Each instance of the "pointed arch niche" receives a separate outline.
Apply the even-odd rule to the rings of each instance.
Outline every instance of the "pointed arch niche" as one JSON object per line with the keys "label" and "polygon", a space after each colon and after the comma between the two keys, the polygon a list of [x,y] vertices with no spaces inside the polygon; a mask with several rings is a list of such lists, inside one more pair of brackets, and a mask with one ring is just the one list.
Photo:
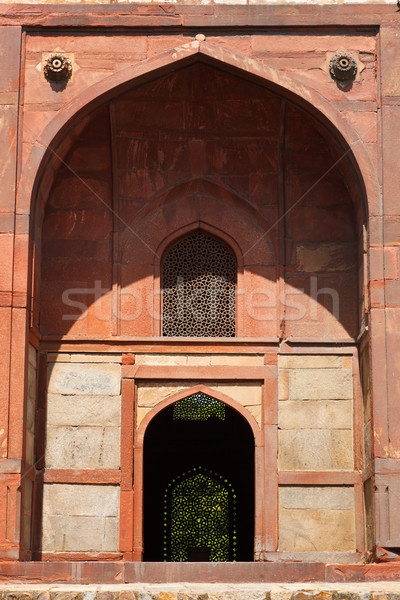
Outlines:
{"label": "pointed arch niche", "polygon": [[[359,530],[356,551],[362,551],[361,429],[353,426],[351,410],[346,413],[346,461],[341,471],[325,462],[323,476],[304,465],[301,445],[293,451],[301,467],[277,466],[285,442],[278,446],[278,353],[291,353],[287,338],[299,354],[326,352],[340,356],[347,347],[353,352],[363,320],[362,246],[366,214],[365,191],[355,158],[362,158],[361,143],[349,151],[354,138],[330,106],[313,93],[255,62],[221,50],[216,58],[195,51],[188,61],[161,63],[147,63],[145,80],[130,70],[130,79],[98,92],[89,114],[80,106],[87,119],[74,129],[79,113],[54,140],[52,148],[69,132],[71,141],[63,151],[63,164],[38,174],[34,225],[36,269],[33,278],[33,326],[41,333],[40,353],[122,352],[121,469],[98,469],[100,485],[120,484],[120,538],[112,553],[127,560],[143,560],[143,513],[146,521],[145,477],[144,458],[145,433],[161,422],[173,403],[199,391],[222,402],[254,440],[254,482],[246,485],[254,489],[253,542],[243,559],[266,560],[278,547],[278,481],[284,485],[318,485],[345,486],[357,482],[356,524]],[[160,337],[160,266],[168,245],[200,228],[230,245],[237,258],[239,288],[236,338],[200,341]],[[259,387],[259,412],[256,419],[236,398],[233,387],[250,384]],[[153,400],[145,407],[137,405],[141,383],[153,385]],[[69,483],[81,485],[84,477],[63,461],[62,467],[71,472]],[[354,424],[363,419],[359,393],[354,402]],[[328,287],[341,295],[340,314],[336,314]],[[334,355],[330,363],[346,365],[347,381],[351,382],[348,355],[342,362]],[[87,303],[83,318],[75,318],[82,295]],[[63,292],[74,289],[73,301],[65,307]],[[209,463],[203,467],[223,475],[223,466]],[[196,361],[202,354],[215,360],[205,367]],[[177,476],[196,466],[182,464]],[[160,548],[156,548],[150,558],[161,560]],[[318,279],[318,293],[312,293],[311,282]],[[293,316],[293,296],[300,306]],[[349,402],[353,393],[349,382],[346,398]],[[47,372],[45,359],[38,377]],[[279,377],[292,375],[289,366]],[[368,176],[365,160],[358,163]],[[373,177],[365,179],[371,192]],[[64,370],[77,369],[72,361]],[[101,280],[102,297],[95,285]],[[71,169],[80,176],[71,178]]]}
{"label": "pointed arch niche", "polygon": [[238,266],[236,256],[231,247],[218,238],[199,228],[174,241],[163,254],[161,261],[161,299],[162,307],[161,332],[163,336],[232,337],[236,336],[236,327]]}
{"label": "pointed arch niche", "polygon": [[[133,523],[133,560],[157,561],[208,560],[213,562],[230,560],[253,561],[263,535],[263,523],[259,516],[263,514],[264,499],[262,494],[264,466],[262,432],[254,417],[243,405],[211,386],[194,385],[162,400],[146,414],[136,429],[133,458],[135,489]],[[188,495],[189,488],[200,473],[202,482],[196,492],[202,502],[218,504],[218,495],[226,495],[225,518],[221,512],[221,519],[214,519],[214,513],[209,514],[208,523],[193,528],[192,535],[184,537],[188,546],[171,533],[171,526],[176,528],[177,512],[172,500],[176,486],[180,496]],[[190,505],[188,512],[179,516],[182,522],[191,518]],[[227,536],[225,546],[221,546],[219,536]]]}

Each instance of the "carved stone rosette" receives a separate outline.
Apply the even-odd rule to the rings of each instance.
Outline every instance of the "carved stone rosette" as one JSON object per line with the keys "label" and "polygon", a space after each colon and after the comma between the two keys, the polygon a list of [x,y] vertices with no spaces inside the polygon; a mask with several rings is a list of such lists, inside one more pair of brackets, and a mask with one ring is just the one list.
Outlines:
{"label": "carved stone rosette", "polygon": [[329,66],[329,72],[332,78],[333,79],[340,82],[347,82],[355,79],[358,70],[357,63],[355,59],[350,52],[343,51],[339,51],[330,59]]}
{"label": "carved stone rosette", "polygon": [[46,59],[43,64],[43,71],[44,75],[48,81],[55,82],[65,82],[71,77],[72,73],[72,63],[69,57],[63,54],[59,53],[54,53],[49,55]]}

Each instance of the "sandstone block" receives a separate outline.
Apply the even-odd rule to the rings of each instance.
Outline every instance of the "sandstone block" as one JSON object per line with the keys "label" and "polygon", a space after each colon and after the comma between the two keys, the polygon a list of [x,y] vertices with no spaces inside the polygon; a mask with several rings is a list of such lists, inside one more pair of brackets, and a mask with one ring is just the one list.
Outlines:
{"label": "sandstone block", "polygon": [[86,354],[71,354],[71,362],[78,363],[122,363],[122,354],[104,354],[88,353]]}
{"label": "sandstone block", "polygon": [[34,452],[35,438],[33,432],[29,430],[26,431],[25,452],[25,459],[27,463],[28,464],[32,465],[34,462],[34,456],[35,456]]}
{"label": "sandstone block", "polygon": [[280,486],[279,491],[279,507],[287,509],[307,509],[340,510],[354,510],[354,488],[350,486]]}
{"label": "sandstone block", "polygon": [[27,397],[27,404],[26,425],[27,429],[33,431],[34,427],[36,404],[36,367],[33,367],[30,362],[28,365],[28,374]]}
{"label": "sandstone block", "polygon": [[307,591],[294,591],[292,600],[331,600],[334,596],[334,592],[328,591],[313,590]]}
{"label": "sandstone block", "polygon": [[237,355],[231,354],[227,354],[225,355],[211,355],[211,365],[232,366],[264,366],[264,355],[251,355],[241,354]]}
{"label": "sandstone block", "polygon": [[237,401],[239,403],[244,406],[250,406],[261,405],[262,399],[262,389],[260,384],[250,384],[247,383],[243,384],[225,384],[213,385],[212,387],[218,391]]}
{"label": "sandstone block", "polygon": [[278,358],[278,365],[280,369],[313,369],[342,368],[342,357],[335,355],[280,355]]}
{"label": "sandstone block", "polygon": [[353,260],[354,252],[354,244],[346,244],[320,243],[317,247],[300,245],[296,249],[297,267],[299,271],[310,272],[348,271],[353,269],[355,265]]}
{"label": "sandstone block", "polygon": [[68,353],[48,353],[47,355],[47,359],[48,363],[59,362],[71,362],[71,355]]}
{"label": "sandstone block", "polygon": [[281,401],[288,400],[289,396],[289,371],[287,370],[279,370],[278,377],[278,399]]}
{"label": "sandstone block", "polygon": [[194,355],[188,355],[187,358],[187,365],[190,366],[209,366],[211,363],[211,356],[209,355],[205,355],[198,354]]}
{"label": "sandstone block", "polygon": [[293,371],[291,375],[290,394],[290,400],[297,400],[306,399],[313,400],[340,400],[345,399],[351,400],[353,396],[353,389],[352,372],[348,369],[316,369],[301,369]]}
{"label": "sandstone block", "polygon": [[248,406],[245,406],[254,418],[258,425],[261,427],[262,423],[262,409],[261,405],[252,405]]}
{"label": "sandstone block", "polygon": [[353,421],[352,401],[348,400],[340,402],[334,401],[312,400],[302,401],[285,401],[279,402],[278,409],[278,425],[280,429],[291,429],[295,430],[304,429],[352,429]]}
{"label": "sandstone block", "polygon": [[[41,600],[48,600],[50,597],[50,600],[82,600],[86,597],[84,593],[75,591],[75,592],[58,591],[56,592],[47,592],[48,596],[46,599],[45,597]],[[39,600],[39,596],[38,598],[35,600]]]}
{"label": "sandstone block", "polygon": [[281,508],[279,512],[279,550],[288,552],[337,551],[355,551],[354,514],[353,510],[345,510],[287,509]]}
{"label": "sandstone block", "polygon": [[169,385],[140,383],[138,387],[138,406],[145,407],[152,407],[156,405],[161,401],[170,396],[192,386],[199,382],[186,383],[184,386],[181,382],[172,382],[168,384]]}
{"label": "sandstone block", "polygon": [[352,369],[353,356],[343,356],[343,368],[346,369]]}
{"label": "sandstone block", "polygon": [[43,513],[47,515],[64,515],[87,516],[118,517],[119,513],[119,486],[111,485],[57,484],[44,484],[43,509]]}
{"label": "sandstone block", "polygon": [[46,443],[46,464],[47,468],[116,469],[120,467],[120,428],[116,427],[51,426],[50,426],[47,428]]}
{"label": "sandstone block", "polygon": [[138,406],[136,413],[136,426],[139,427],[146,415],[151,411],[151,407],[142,407]]}
{"label": "sandstone block", "polygon": [[144,365],[167,366],[182,366],[187,364],[187,356],[184,354],[135,354],[135,365]]}
{"label": "sandstone block", "polygon": [[44,515],[43,520],[43,532],[42,545],[43,551],[59,552],[90,551],[118,551],[119,518],[113,517],[62,516],[56,516]]}
{"label": "sandstone block", "polygon": [[346,470],[354,468],[352,431],[346,430],[333,430],[327,429],[305,430],[279,430],[278,435],[278,464],[281,470]]}
{"label": "sandstone block", "polygon": [[48,389],[49,393],[68,395],[85,395],[89,394],[98,395],[120,395],[121,369],[120,365],[114,364],[67,364],[58,362],[48,366]]}
{"label": "sandstone block", "polygon": [[29,354],[28,361],[29,359],[29,364],[31,364],[34,369],[36,369],[37,361],[37,353],[35,348],[31,345],[29,345]]}
{"label": "sandstone block", "polygon": [[88,426],[119,427],[121,423],[121,396],[65,396],[57,394],[49,394],[47,401],[47,424],[60,426],[65,425],[75,426],[80,425]]}

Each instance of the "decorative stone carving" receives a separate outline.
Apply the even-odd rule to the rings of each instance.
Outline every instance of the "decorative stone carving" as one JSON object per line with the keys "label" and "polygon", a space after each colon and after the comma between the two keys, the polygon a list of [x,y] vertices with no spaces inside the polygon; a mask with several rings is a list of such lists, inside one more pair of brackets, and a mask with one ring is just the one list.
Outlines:
{"label": "decorative stone carving", "polygon": [[43,67],[43,71],[44,75],[48,81],[53,82],[65,82],[71,77],[72,73],[72,63],[69,57],[61,53],[52,53],[44,60]]}
{"label": "decorative stone carving", "polygon": [[347,82],[355,79],[358,70],[357,63],[355,59],[350,52],[343,51],[339,51],[330,59],[329,66],[329,72],[332,78],[337,81],[342,82]]}

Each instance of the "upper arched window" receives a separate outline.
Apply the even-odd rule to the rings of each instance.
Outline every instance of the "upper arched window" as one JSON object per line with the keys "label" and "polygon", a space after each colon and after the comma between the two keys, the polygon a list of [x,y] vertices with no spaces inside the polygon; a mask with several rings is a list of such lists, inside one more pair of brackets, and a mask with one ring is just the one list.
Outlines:
{"label": "upper arched window", "polygon": [[163,320],[162,331],[164,336],[227,337],[233,337],[235,333],[235,295],[237,272],[237,264],[235,255],[229,247],[217,239],[201,231],[197,231],[180,240],[167,253],[164,260],[162,279]]}

